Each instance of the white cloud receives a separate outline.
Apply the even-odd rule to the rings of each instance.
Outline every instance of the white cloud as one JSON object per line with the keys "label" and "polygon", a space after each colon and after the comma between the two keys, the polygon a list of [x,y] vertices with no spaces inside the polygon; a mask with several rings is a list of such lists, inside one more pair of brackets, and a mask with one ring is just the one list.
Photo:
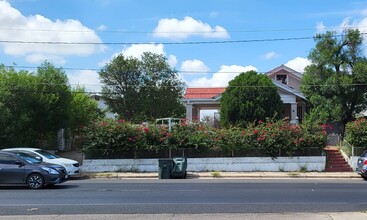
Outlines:
{"label": "white cloud", "polygon": [[[162,44],[157,44],[151,43],[153,44],[133,44],[129,47],[124,48],[122,52],[122,54],[126,57],[132,57],[140,59],[144,52],[151,52],[156,54],[165,55],[164,49],[164,45]],[[115,56],[119,54],[121,53],[116,53]]]}
{"label": "white cloud", "polygon": [[197,60],[196,59],[192,60],[186,60],[182,62],[180,70],[182,71],[182,74],[205,74],[210,70],[201,60]]}
{"label": "white cloud", "polygon": [[[167,57],[167,55],[165,51],[164,50],[164,45],[162,44],[157,44],[151,43],[153,44],[133,44],[129,47],[125,47],[121,52],[117,53],[115,53],[109,61],[106,60],[101,62],[97,65],[102,66],[111,61],[111,59],[112,59],[122,53],[124,57],[133,57],[139,59],[140,59],[144,52],[151,52],[157,54],[162,55]],[[177,57],[173,55],[168,55],[167,61],[169,65],[173,68],[176,66],[177,62]]]}
{"label": "white cloud", "polygon": [[44,62],[46,60],[56,65],[62,65],[66,63],[65,59],[59,56],[53,55],[35,54],[30,54],[32,55],[27,55],[26,58],[25,58],[28,63],[32,63],[37,64]]}
{"label": "white cloud", "polygon": [[[59,20],[53,21],[41,15],[25,16],[21,14],[18,10],[14,8],[6,1],[0,1],[0,28],[9,31],[0,31],[0,40],[6,41],[7,40],[17,41],[52,42],[102,42],[101,40],[94,31],[86,27],[77,20],[70,19],[65,21]],[[81,45],[33,44],[19,44],[7,43],[3,45],[5,55],[6,54],[16,56],[27,56],[30,61],[35,60],[34,57],[47,56],[83,55],[89,55],[104,49],[104,46],[90,45]]]}
{"label": "white cloud", "polygon": [[351,19],[352,18],[348,17],[344,19],[343,19],[342,23],[339,25],[339,29],[341,33],[344,29],[345,29],[349,27],[350,27]]}
{"label": "white cloud", "polygon": [[155,37],[159,37],[173,39],[183,39],[187,38],[191,36],[199,36],[207,38],[229,38],[229,34],[223,27],[219,26],[211,27],[210,25],[199,20],[195,20],[194,18],[187,16],[183,20],[173,19],[161,19],[155,29],[153,34]]}
{"label": "white cloud", "polygon": [[295,59],[288,61],[285,65],[292,69],[296,70],[298,72],[303,73],[306,66],[310,65],[311,63],[308,59],[299,57],[296,57]]}
{"label": "white cloud", "polygon": [[101,68],[105,66],[105,65],[111,61],[112,60],[108,60],[107,59],[103,60],[97,63],[97,66]]}
{"label": "white cloud", "polygon": [[210,78],[203,77],[198,79],[193,80],[187,84],[190,86],[197,87],[225,87],[227,86],[229,81],[236,77],[238,75],[243,72],[246,72],[252,70],[258,71],[255,67],[251,66],[247,66],[229,65],[231,66],[226,65],[222,65],[217,73],[214,73],[212,77]]}
{"label": "white cloud", "polygon": [[[337,30],[337,32],[340,34],[345,30],[349,28],[357,29],[362,33],[366,33],[367,31],[367,9],[362,10],[358,11],[360,15],[365,16],[360,19],[351,20],[353,19],[350,17],[348,17],[344,18],[342,22],[336,27],[333,28]],[[367,43],[367,38],[364,34],[360,35],[364,38],[364,43]],[[364,54],[367,55],[367,50],[364,50]]]}
{"label": "white cloud", "polygon": [[357,20],[351,21],[350,19],[346,19],[341,23],[340,27],[352,27],[359,30],[361,33],[365,33],[367,30],[367,17],[364,18],[359,20]]}
{"label": "white cloud", "polygon": [[274,58],[278,56],[278,54],[276,52],[272,51],[267,53],[264,55],[264,58],[268,60]]}
{"label": "white cloud", "polygon": [[319,33],[324,32],[326,28],[324,24],[322,23],[324,22],[318,22],[316,26],[316,30],[318,34]]}
{"label": "white cloud", "polygon": [[[344,27],[345,30],[345,27],[354,27],[352,28],[357,29],[362,33],[366,33],[367,31],[367,17],[364,17],[363,19],[351,21],[349,18],[349,20],[345,20],[341,23],[340,27]],[[364,38],[364,43],[367,43],[367,36],[362,34],[361,36]],[[365,49],[364,48],[363,52],[366,57],[367,55],[367,50]]]}
{"label": "white cloud", "polygon": [[102,25],[99,26],[98,25],[97,30],[102,31],[106,30],[107,28],[107,26],[106,26],[102,24]]}
{"label": "white cloud", "polygon": [[92,92],[100,92],[101,90],[101,84],[99,80],[99,76],[97,72],[98,71],[90,70],[83,70],[79,71],[72,71],[68,73],[68,77],[70,84],[74,87],[78,85],[85,87],[87,91]]}
{"label": "white cloud", "polygon": [[173,68],[176,66],[178,61],[177,62],[177,57],[174,55],[169,55],[168,60],[168,64]]}

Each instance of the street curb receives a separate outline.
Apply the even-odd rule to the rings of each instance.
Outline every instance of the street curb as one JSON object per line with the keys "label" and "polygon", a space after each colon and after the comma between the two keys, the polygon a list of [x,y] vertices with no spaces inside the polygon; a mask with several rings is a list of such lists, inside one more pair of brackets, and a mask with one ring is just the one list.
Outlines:
{"label": "street curb", "polygon": [[[361,178],[358,174],[351,172],[339,172],[335,173],[327,172],[311,172],[307,173],[293,172],[188,172],[187,179],[357,179]],[[90,179],[92,178],[97,179],[101,178],[114,179],[158,179],[158,173],[139,173],[117,172],[108,172],[104,173],[84,173],[79,177],[72,178],[75,179]]]}

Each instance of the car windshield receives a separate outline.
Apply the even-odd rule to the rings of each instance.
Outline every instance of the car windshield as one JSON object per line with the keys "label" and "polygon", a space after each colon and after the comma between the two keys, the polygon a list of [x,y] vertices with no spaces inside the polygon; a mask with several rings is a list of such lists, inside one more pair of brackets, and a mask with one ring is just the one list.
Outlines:
{"label": "car windshield", "polygon": [[22,152],[15,152],[16,156],[17,155],[28,162],[28,163],[33,164],[38,164],[42,162],[42,160],[40,160],[33,156],[29,154]]}
{"label": "car windshield", "polygon": [[367,151],[364,151],[361,155],[360,157],[367,157]]}
{"label": "car windshield", "polygon": [[55,159],[60,157],[58,156],[43,150],[36,150],[34,151],[49,159]]}

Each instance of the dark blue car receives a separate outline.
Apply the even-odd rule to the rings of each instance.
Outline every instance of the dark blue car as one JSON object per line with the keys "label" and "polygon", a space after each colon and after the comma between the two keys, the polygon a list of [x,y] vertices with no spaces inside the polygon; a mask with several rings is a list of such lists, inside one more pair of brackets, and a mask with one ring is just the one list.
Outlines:
{"label": "dark blue car", "polygon": [[14,152],[4,152],[0,151],[0,184],[26,184],[29,188],[34,189],[39,189],[45,186],[52,185],[64,182],[68,180],[68,176],[64,167],[59,165],[51,164],[42,162],[42,160],[31,155],[26,153],[20,152],[12,153]]}

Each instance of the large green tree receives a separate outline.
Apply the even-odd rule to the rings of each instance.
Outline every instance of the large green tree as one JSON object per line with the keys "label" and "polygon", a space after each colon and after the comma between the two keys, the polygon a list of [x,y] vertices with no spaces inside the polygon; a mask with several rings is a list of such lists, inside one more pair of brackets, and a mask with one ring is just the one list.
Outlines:
{"label": "large green tree", "polygon": [[0,65],[0,146],[39,146],[39,140],[45,141],[50,146],[55,146],[56,142],[56,135],[59,129],[64,128],[75,128],[81,125],[85,125],[97,117],[101,115],[96,102],[90,99],[84,89],[76,89],[72,92],[65,72],[60,68],[55,68],[50,62],[44,62],[35,72],[23,71],[17,71],[13,68],[7,68],[3,65]]}
{"label": "large green tree", "polygon": [[318,34],[315,38],[316,46],[311,51],[309,55],[312,64],[306,67],[301,86],[301,90],[310,102],[313,108],[311,114],[315,117],[327,122],[337,122],[342,123],[344,129],[345,124],[353,120],[357,114],[366,109],[367,105],[367,61],[363,54],[363,39],[361,33],[357,30],[349,29],[340,34],[329,31],[323,34]]}
{"label": "large green tree", "polygon": [[182,117],[184,113],[184,107],[180,100],[182,98],[184,90],[184,84],[178,76],[177,72],[169,66],[166,57],[148,52],[142,55],[141,59],[130,57],[125,57],[120,54],[102,68],[99,73],[101,80],[104,85],[102,89],[104,99],[113,112],[117,113],[123,118],[135,122],[140,122],[144,120],[150,120],[162,117]]}
{"label": "large green tree", "polygon": [[221,97],[221,107],[220,112],[221,122],[224,126],[239,125],[244,127],[253,122],[257,123],[260,120],[265,121],[266,118],[276,116],[281,110],[282,106],[282,102],[276,87],[268,76],[261,74],[259,74],[255,71],[249,71],[245,73],[242,73],[229,82],[230,83]]}
{"label": "large green tree", "polygon": [[34,110],[39,107],[33,107],[37,101],[36,102],[35,90],[36,92],[35,84],[36,80],[35,76],[26,71],[22,71],[18,72],[12,68],[7,69],[2,65],[0,68],[0,98],[1,112],[0,116],[1,120],[0,128],[0,145],[5,145],[9,144],[16,145],[28,142],[33,142],[36,137],[36,133],[33,128],[34,119],[33,121]]}
{"label": "large green tree", "polygon": [[35,74],[36,80],[36,95],[36,101],[34,104],[34,120],[35,130],[40,134],[45,134],[49,131],[53,133],[60,129],[69,127],[70,115],[69,109],[70,110],[72,98],[71,94],[70,87],[66,73],[61,68],[57,68],[48,62],[44,62],[37,70]]}

